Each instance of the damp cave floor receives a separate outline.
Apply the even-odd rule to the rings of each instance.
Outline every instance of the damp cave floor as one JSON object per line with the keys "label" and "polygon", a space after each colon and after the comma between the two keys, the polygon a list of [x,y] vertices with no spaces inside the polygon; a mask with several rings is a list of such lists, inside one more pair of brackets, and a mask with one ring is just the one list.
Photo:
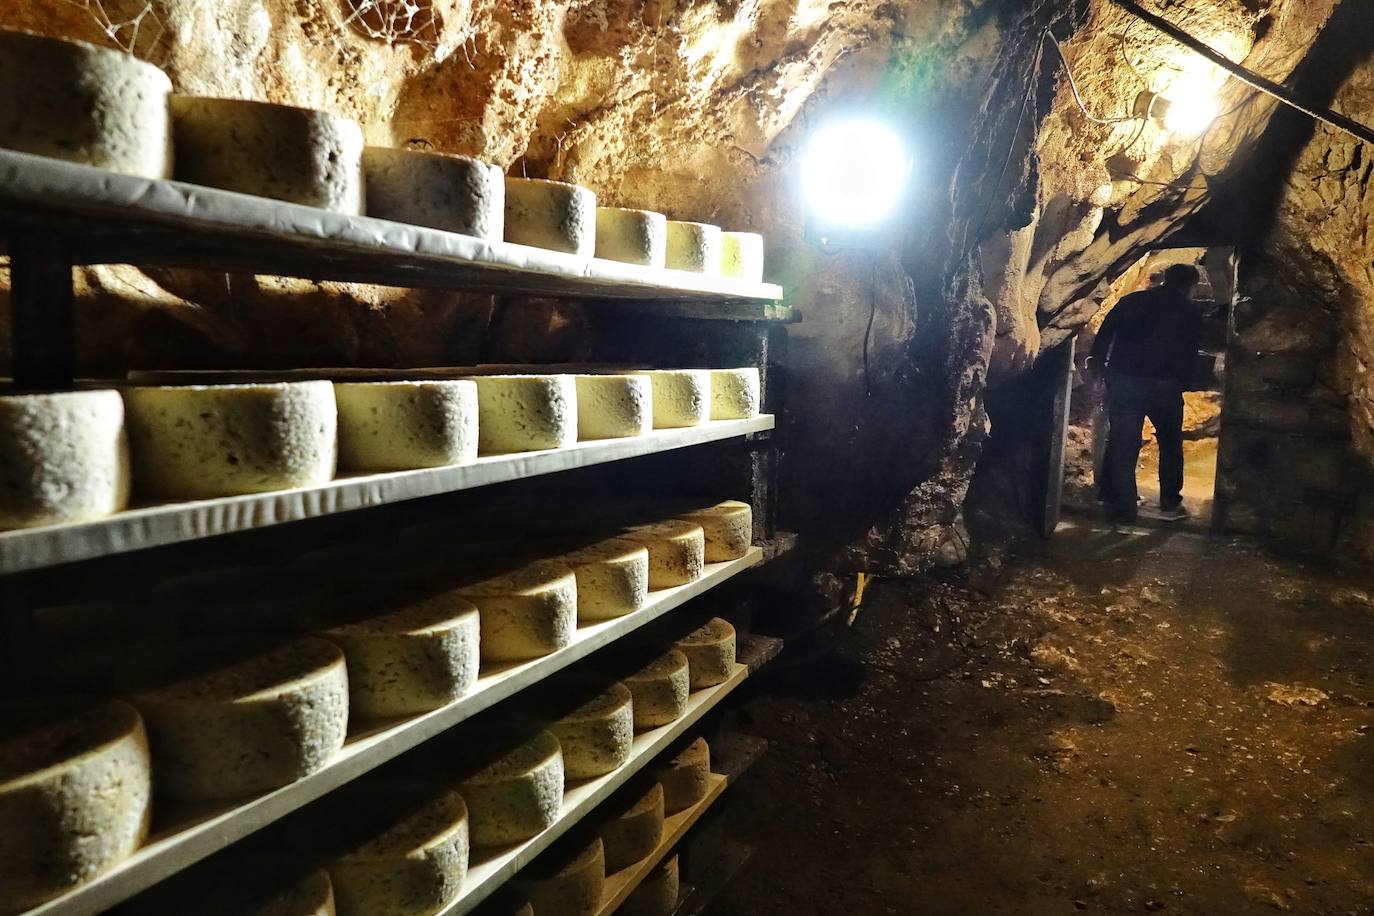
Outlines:
{"label": "damp cave floor", "polygon": [[1374,588],[1271,558],[1258,548],[1168,528],[1129,536],[1079,522],[1065,525],[1040,557],[1011,557],[965,574],[877,582],[869,588],[856,623],[827,648],[787,653],[742,714],[744,728],[772,740],[772,751],[733,789],[732,830],[757,848],[753,858],[708,911],[713,916],[888,914],[971,916],[1094,913],[1374,915]]}

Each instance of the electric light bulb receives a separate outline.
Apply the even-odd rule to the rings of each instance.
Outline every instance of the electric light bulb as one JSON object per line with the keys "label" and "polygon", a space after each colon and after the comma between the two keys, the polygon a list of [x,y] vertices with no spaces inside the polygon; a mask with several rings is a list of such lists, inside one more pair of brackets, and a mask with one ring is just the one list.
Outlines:
{"label": "electric light bulb", "polygon": [[807,202],[822,223],[834,226],[857,228],[874,225],[889,215],[901,197],[910,169],[910,162],[901,140],[894,131],[877,121],[861,118],[850,118],[829,123],[816,132],[809,143],[803,160],[802,181]]}
{"label": "electric light bulb", "polygon": [[1219,113],[1216,98],[1208,92],[1204,94],[1191,94],[1169,98],[1169,106],[1164,118],[1164,124],[1169,131],[1180,134],[1193,135],[1201,134],[1209,128]]}

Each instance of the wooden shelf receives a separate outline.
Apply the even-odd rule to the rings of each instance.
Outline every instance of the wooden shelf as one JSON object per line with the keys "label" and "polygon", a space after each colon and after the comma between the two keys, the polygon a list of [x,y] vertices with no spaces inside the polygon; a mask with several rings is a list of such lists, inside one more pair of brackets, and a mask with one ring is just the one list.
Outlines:
{"label": "wooden shelf", "polygon": [[[485,667],[474,689],[456,702],[427,714],[379,725],[350,736],[342,751],[324,769],[264,796],[230,805],[155,817],[154,834],[133,856],[97,879],[29,912],[28,916],[86,916],[99,913],[221,849],[257,831],[425,741],[547,677],[757,564],[762,551],[753,547],[743,559],[708,565],[702,578],[688,585],[653,591],[648,606],[624,617],[579,627],[571,645],[548,656],[495,669]],[[704,714],[707,691],[694,694],[687,724]],[[659,728],[636,739],[636,755],[644,753],[650,736],[655,747],[666,732]],[[743,664],[729,683],[731,691],[749,671]]]}
{"label": "wooden shelf", "polygon": [[560,449],[480,458],[468,465],[390,473],[348,476],[314,487],[252,495],[133,508],[97,521],[0,532],[0,575],[328,515],[554,473],[743,436],[773,429],[774,417],[766,415],[747,420],[713,421],[693,428],[656,430],[639,437],[582,442]]}
{"label": "wooden shelf", "polygon": [[552,826],[532,839],[495,853],[475,851],[461,895],[437,916],[460,916],[469,912],[511,878],[556,840],[564,834],[716,706],[749,676],[749,668],[737,664],[734,674],[722,684],[693,693],[689,699],[687,712],[673,723],[636,735],[630,761],[610,774],[575,785],[566,791],[560,816]]}

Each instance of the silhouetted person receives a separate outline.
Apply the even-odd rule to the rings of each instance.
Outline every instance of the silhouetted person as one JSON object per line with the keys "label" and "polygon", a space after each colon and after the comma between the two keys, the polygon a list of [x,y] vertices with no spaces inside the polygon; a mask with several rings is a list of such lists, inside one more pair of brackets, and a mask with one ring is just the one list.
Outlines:
{"label": "silhouetted person", "polygon": [[1193,372],[1202,331],[1201,312],[1190,295],[1201,279],[1197,268],[1181,263],[1167,268],[1161,286],[1124,297],[1108,314],[1093,344],[1089,364],[1094,372],[1105,372],[1108,392],[1109,433],[1105,460],[1108,514],[1113,523],[1135,523],[1138,499],[1136,477],[1144,420],[1148,417],[1154,426],[1159,447],[1160,507],[1173,520],[1187,516],[1182,506],[1183,468],[1183,392]]}

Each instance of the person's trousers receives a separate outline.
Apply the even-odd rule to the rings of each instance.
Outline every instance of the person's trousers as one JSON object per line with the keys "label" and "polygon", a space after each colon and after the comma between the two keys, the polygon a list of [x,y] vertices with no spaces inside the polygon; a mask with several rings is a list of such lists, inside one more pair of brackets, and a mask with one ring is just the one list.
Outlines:
{"label": "person's trousers", "polygon": [[1110,491],[1108,504],[1111,517],[1116,521],[1132,522],[1136,519],[1138,495],[1136,479],[1144,420],[1148,417],[1154,426],[1159,449],[1160,503],[1163,508],[1173,508],[1181,503],[1184,462],[1182,428],[1184,413],[1182,386],[1178,381],[1119,376],[1108,380],[1109,433],[1105,463]]}

